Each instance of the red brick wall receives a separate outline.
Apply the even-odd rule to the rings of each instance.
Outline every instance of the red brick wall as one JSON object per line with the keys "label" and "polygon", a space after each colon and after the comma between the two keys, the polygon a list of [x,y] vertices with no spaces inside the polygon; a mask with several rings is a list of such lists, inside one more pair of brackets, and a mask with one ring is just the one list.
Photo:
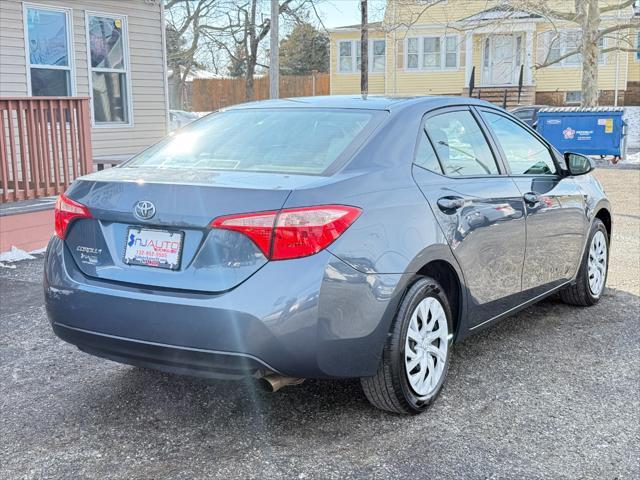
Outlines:
{"label": "red brick wall", "polygon": [[640,82],[627,82],[627,91],[625,95],[625,101],[624,106],[640,106]]}
{"label": "red brick wall", "polygon": [[[562,106],[566,106],[565,101],[565,91],[536,91],[535,96],[535,103],[539,105]],[[612,90],[602,90],[599,94],[599,105],[608,106],[614,105],[615,92]],[[627,92],[624,90],[618,90],[618,105],[630,105],[629,101],[627,98]],[[571,106],[579,106],[575,104],[571,104]],[[640,90],[637,94],[640,95]]]}

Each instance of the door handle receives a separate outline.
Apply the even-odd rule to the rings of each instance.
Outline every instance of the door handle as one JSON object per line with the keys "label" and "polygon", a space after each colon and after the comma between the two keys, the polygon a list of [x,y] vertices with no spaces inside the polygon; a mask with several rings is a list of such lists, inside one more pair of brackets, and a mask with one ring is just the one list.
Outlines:
{"label": "door handle", "polygon": [[533,206],[540,202],[540,196],[537,194],[533,192],[528,192],[523,195],[523,197],[524,201],[529,205]]}
{"label": "door handle", "polygon": [[459,209],[463,207],[465,202],[463,198],[457,197],[443,197],[437,200],[437,204],[441,211],[447,214],[453,214]]}

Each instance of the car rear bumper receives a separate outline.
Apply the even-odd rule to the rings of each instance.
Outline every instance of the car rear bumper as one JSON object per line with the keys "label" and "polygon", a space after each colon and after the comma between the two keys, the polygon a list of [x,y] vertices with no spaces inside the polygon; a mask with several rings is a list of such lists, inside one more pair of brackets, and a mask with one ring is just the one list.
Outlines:
{"label": "car rear bumper", "polygon": [[52,327],[57,336],[67,342],[76,345],[81,350],[87,353],[118,362],[165,371],[171,373],[209,378],[236,379],[247,375],[258,370],[279,372],[272,367],[251,355],[192,348],[131,339],[81,329],[53,322]]}
{"label": "car rear bumper", "polygon": [[55,333],[61,338],[92,354],[118,361],[172,372],[199,376],[228,378],[261,370],[272,371],[289,376],[309,378],[370,376],[375,373],[391,319],[395,312],[403,279],[402,275],[363,274],[325,251],[307,258],[268,263],[239,286],[225,293],[209,294],[144,287],[89,278],[80,272],[63,242],[54,236],[49,245],[45,261],[45,305]]}

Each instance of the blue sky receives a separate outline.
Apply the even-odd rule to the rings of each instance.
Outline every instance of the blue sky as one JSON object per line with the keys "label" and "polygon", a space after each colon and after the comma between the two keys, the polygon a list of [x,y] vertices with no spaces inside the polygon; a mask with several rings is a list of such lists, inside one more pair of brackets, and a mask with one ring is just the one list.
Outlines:
{"label": "blue sky", "polygon": [[[360,23],[360,19],[359,0],[328,0],[325,2],[320,2],[317,7],[319,13],[322,18],[326,28],[334,28],[340,26],[355,24]],[[370,0],[370,4],[369,8],[370,12],[370,21],[375,21],[380,20],[381,5],[379,0]]]}

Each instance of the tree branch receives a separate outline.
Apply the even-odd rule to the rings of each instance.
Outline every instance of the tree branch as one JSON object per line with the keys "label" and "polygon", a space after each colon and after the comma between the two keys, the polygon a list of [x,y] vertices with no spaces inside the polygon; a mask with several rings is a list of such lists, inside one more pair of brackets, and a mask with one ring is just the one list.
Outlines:
{"label": "tree branch", "polygon": [[596,40],[610,33],[640,26],[640,19],[629,23],[615,25],[599,30],[595,37]]}
{"label": "tree branch", "polygon": [[625,0],[623,2],[606,6],[600,8],[600,13],[608,13],[606,12],[621,10],[631,6],[635,3],[636,0]]}

